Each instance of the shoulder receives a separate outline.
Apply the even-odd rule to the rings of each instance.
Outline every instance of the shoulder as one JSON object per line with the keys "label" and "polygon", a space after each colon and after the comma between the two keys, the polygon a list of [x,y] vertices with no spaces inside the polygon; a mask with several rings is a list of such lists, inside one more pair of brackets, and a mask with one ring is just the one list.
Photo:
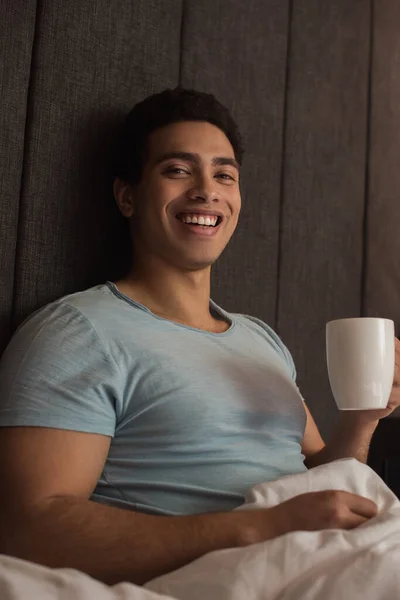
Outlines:
{"label": "shoulder", "polygon": [[259,318],[243,314],[235,313],[232,316],[240,325],[254,333],[254,335],[260,336],[270,345],[271,345],[284,361],[290,372],[291,377],[295,382],[297,375],[295,365],[291,354],[287,347],[273,328]]}
{"label": "shoulder", "polygon": [[95,287],[82,291],[67,295],[55,300],[40,308],[27,317],[19,326],[15,332],[13,338],[29,333],[51,331],[66,331],[71,326],[89,329],[93,327],[90,316],[94,315],[101,305],[109,303],[104,285],[100,285]]}
{"label": "shoulder", "polygon": [[55,362],[58,356],[63,361],[68,354],[72,357],[86,354],[89,347],[92,354],[106,354],[103,337],[96,326],[94,316],[96,312],[96,306],[102,303],[102,285],[62,297],[50,303],[34,312],[19,325],[2,357],[2,363],[25,361],[29,355],[31,360],[46,356],[46,359]]}

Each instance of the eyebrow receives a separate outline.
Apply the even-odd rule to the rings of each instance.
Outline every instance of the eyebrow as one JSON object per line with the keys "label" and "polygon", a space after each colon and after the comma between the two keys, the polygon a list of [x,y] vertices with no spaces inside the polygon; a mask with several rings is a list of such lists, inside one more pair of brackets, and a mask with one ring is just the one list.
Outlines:
{"label": "eyebrow", "polygon": [[[156,159],[155,164],[159,164],[167,160],[172,159],[179,159],[187,161],[192,162],[198,165],[201,161],[199,154],[195,153],[179,151],[169,152],[162,155]],[[213,166],[231,165],[239,171],[240,167],[239,163],[233,158],[229,157],[213,157],[212,162],[211,160]]]}

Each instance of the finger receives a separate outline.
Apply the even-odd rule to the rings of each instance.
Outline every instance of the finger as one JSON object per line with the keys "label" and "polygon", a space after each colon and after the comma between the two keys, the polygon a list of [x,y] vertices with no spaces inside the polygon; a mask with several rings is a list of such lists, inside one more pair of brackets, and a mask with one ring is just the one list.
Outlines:
{"label": "finger", "polygon": [[[395,374],[393,383],[395,386],[396,382],[398,385],[400,382],[400,367]],[[392,391],[393,393],[393,390]]]}
{"label": "finger", "polygon": [[396,357],[394,369],[394,384],[397,385],[400,383],[400,352],[398,356],[396,356]]}
{"label": "finger", "polygon": [[369,518],[363,517],[359,515],[349,512],[349,516],[347,521],[344,523],[343,528],[348,530],[353,529],[369,521]]}
{"label": "finger", "polygon": [[351,512],[358,516],[365,517],[367,520],[376,516],[378,512],[378,508],[375,502],[367,498],[354,494],[348,493],[348,498],[347,505]]}

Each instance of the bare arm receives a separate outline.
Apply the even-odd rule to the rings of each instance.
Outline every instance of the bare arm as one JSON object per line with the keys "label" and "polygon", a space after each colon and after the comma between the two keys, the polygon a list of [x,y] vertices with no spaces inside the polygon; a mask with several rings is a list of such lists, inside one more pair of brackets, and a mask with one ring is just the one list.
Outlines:
{"label": "bare arm", "polygon": [[305,406],[307,417],[307,423],[302,446],[306,466],[310,468],[342,458],[354,457],[361,462],[366,463],[371,439],[378,423],[378,420],[368,418],[365,413],[351,412],[341,413],[338,423],[332,436],[327,444],[324,443],[309,409]]}
{"label": "bare arm", "polygon": [[0,496],[0,553],[9,554],[52,567],[68,567],[78,569],[108,584],[124,581],[142,584],[155,577],[176,569],[213,550],[256,543],[295,530],[315,530],[331,527],[353,528],[376,514],[376,505],[369,500],[343,492],[330,491],[304,494],[269,509],[172,517],[152,516],[99,504],[89,500],[104,464],[111,441],[105,436],[42,428],[15,427],[0,429],[0,477],[4,490]]}
{"label": "bare arm", "polygon": [[109,584],[124,580],[141,584],[154,577],[177,568],[212,550],[239,545],[241,521],[248,518],[237,513],[174,517],[151,516],[96,503],[88,500],[100,475],[109,449],[110,438],[99,435],[44,428],[16,427],[0,429],[0,455],[7,458],[1,461],[0,476],[6,496],[0,497],[0,552],[13,555],[53,567],[69,567],[78,569]]}

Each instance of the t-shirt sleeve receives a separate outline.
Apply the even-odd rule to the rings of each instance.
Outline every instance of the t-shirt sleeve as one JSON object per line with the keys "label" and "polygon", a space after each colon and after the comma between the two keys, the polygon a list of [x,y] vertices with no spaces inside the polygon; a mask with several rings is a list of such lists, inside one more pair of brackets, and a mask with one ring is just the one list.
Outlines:
{"label": "t-shirt sleeve", "polygon": [[50,305],[34,314],[15,333],[0,362],[0,426],[38,426],[101,434],[113,437],[115,431],[116,415],[115,407],[119,372],[116,364],[106,349],[101,338],[87,318],[76,308],[66,303],[61,303],[55,306]]}

